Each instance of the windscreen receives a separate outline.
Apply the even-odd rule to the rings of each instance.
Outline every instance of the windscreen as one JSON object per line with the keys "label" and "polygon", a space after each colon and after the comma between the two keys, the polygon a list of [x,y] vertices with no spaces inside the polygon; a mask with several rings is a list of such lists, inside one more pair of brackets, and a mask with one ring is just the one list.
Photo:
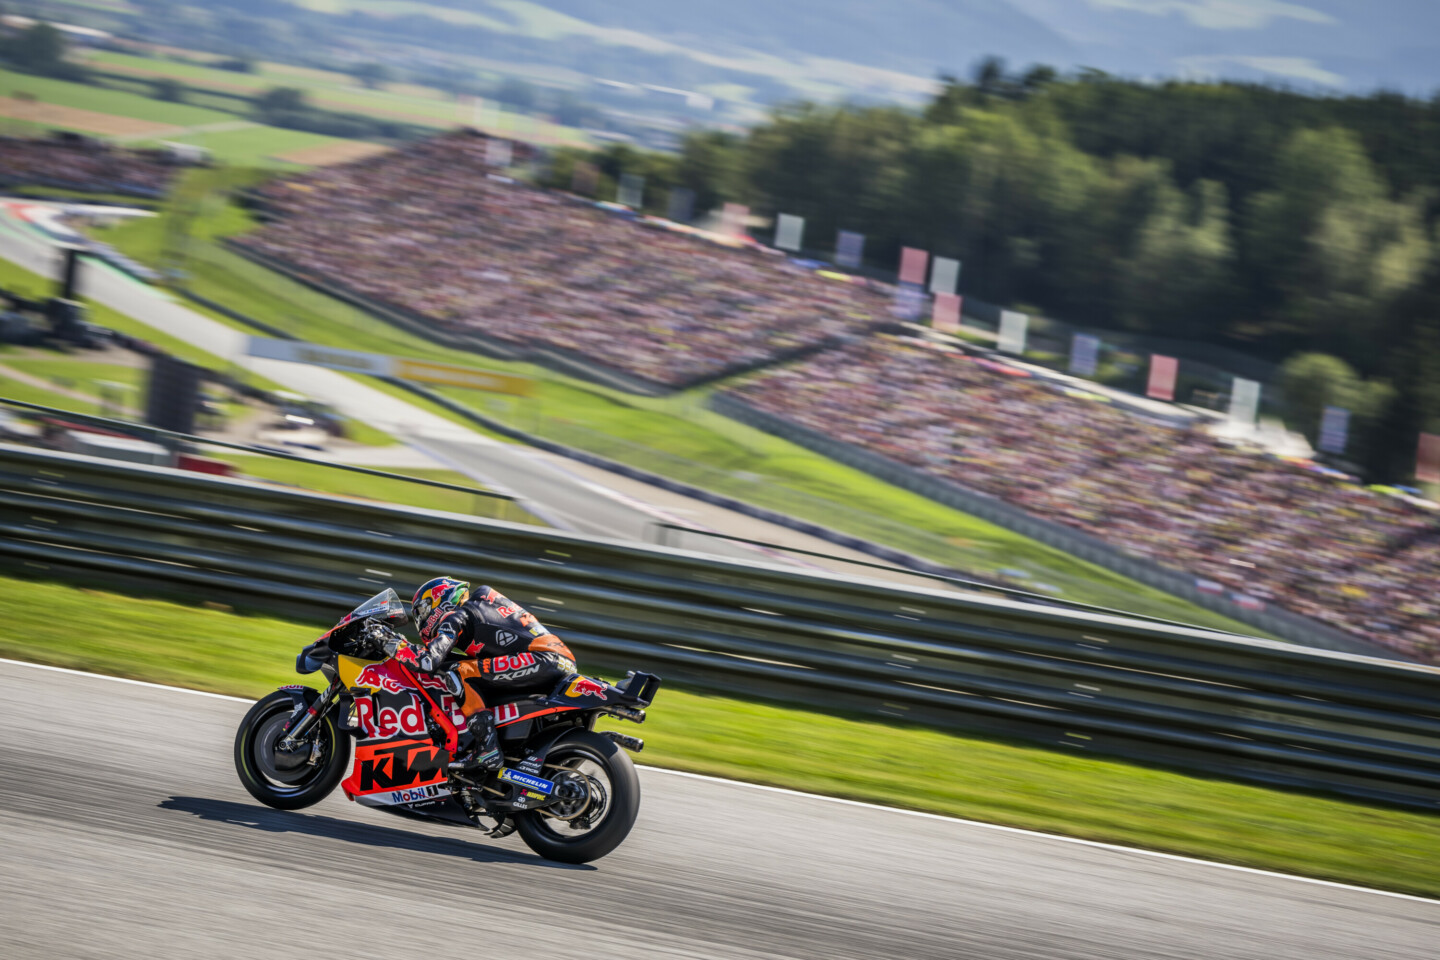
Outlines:
{"label": "windscreen", "polygon": [[358,606],[351,612],[354,619],[374,618],[393,623],[405,621],[407,615],[404,605],[392,587],[388,588]]}

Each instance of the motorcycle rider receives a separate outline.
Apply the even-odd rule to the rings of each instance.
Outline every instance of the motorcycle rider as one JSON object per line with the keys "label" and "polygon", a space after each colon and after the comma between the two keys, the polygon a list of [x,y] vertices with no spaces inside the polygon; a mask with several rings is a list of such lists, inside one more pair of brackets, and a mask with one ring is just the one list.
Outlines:
{"label": "motorcycle rider", "polygon": [[485,705],[485,697],[553,689],[560,680],[577,673],[575,658],[567,646],[524,609],[486,585],[473,592],[467,582],[442,575],[421,584],[412,601],[411,616],[424,646],[419,650],[407,646],[399,651],[396,658],[426,672],[452,671],[463,694],[462,711],[468,716],[467,728],[473,739],[469,755],[450,764],[454,772],[481,773],[498,769],[503,762],[492,710]]}

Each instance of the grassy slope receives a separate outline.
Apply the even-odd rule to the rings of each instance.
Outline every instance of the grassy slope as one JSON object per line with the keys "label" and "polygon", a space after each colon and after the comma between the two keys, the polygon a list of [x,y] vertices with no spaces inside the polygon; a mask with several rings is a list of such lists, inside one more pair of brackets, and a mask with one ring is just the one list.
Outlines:
{"label": "grassy slope", "polygon": [[[161,332],[102,304],[87,300],[90,320],[95,323],[147,341],[171,354],[210,369],[222,370],[264,389],[278,389],[277,385],[196,347]],[[31,296],[49,295],[53,288],[53,282],[7,260],[0,259],[0,287],[21,292]],[[72,406],[66,408],[78,411],[78,407]]]}
{"label": "grassy slope", "polygon": [[[664,688],[643,731],[648,763],[807,790],[1432,896],[1440,895],[1440,816],[1254,787],[1032,747]],[[293,652],[316,635],[318,627],[50,583],[0,578],[0,655],[250,697],[293,679]],[[52,643],[55,610],[70,611],[65,644]]]}
{"label": "grassy slope", "polygon": [[[478,495],[409,483],[336,469],[321,463],[308,463],[219,451],[214,451],[211,455],[234,464],[245,476],[312,490],[373,500],[484,517],[519,520],[529,516],[506,502]],[[388,468],[384,471],[475,488],[480,486],[465,475],[445,469]]]}
{"label": "grassy slope", "polygon": [[[198,292],[312,342],[376,352],[443,360],[531,375],[539,378],[540,433],[641,467],[984,574],[1015,568],[1066,598],[1245,633],[1254,632],[1240,624],[973,517],[895,487],[785,441],[711,413],[702,406],[708,388],[660,399],[640,398],[585,384],[530,364],[509,364],[442,348],[255,265],[212,244],[194,244],[197,253],[186,265],[190,285]],[[164,224],[155,218],[127,222],[105,232],[103,237],[139,260],[157,258]],[[496,411],[493,396],[445,388],[453,398],[530,430],[536,426],[535,406],[504,401]],[[232,208],[205,228],[211,237],[245,228]]]}

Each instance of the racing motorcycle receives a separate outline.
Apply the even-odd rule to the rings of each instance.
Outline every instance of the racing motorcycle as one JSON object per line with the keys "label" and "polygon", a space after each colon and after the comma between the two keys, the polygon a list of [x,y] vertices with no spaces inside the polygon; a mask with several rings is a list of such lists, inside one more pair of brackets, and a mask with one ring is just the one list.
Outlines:
{"label": "racing motorcycle", "polygon": [[[300,685],[285,686],[256,702],[241,722],[234,744],[234,759],[241,782],[252,796],[275,809],[294,810],[317,803],[339,785],[350,800],[394,813],[477,827],[498,838],[516,832],[535,853],[560,862],[585,863],[607,855],[625,839],[637,816],[640,797],[638,778],[626,750],[639,752],[641,739],[593,727],[605,715],[641,723],[661,681],[654,675],[633,671],[618,685],[574,674],[549,692],[491,704],[505,761],[496,772],[449,773],[465,725],[463,667],[434,674],[413,670],[394,656],[407,641],[394,628],[407,621],[406,608],[391,588],[356,607],[296,657],[299,674],[321,673],[330,683],[323,691]],[[355,741],[353,766],[349,763],[351,738]]]}

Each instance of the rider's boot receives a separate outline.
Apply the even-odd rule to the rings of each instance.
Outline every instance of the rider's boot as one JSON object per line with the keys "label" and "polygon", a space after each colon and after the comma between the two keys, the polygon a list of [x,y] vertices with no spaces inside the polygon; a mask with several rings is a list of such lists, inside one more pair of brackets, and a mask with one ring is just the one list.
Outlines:
{"label": "rider's boot", "polygon": [[471,736],[471,747],[463,757],[449,764],[449,769],[453,772],[468,774],[488,773],[498,769],[503,765],[503,755],[500,749],[492,711],[488,710],[480,710],[469,718],[467,728]]}

